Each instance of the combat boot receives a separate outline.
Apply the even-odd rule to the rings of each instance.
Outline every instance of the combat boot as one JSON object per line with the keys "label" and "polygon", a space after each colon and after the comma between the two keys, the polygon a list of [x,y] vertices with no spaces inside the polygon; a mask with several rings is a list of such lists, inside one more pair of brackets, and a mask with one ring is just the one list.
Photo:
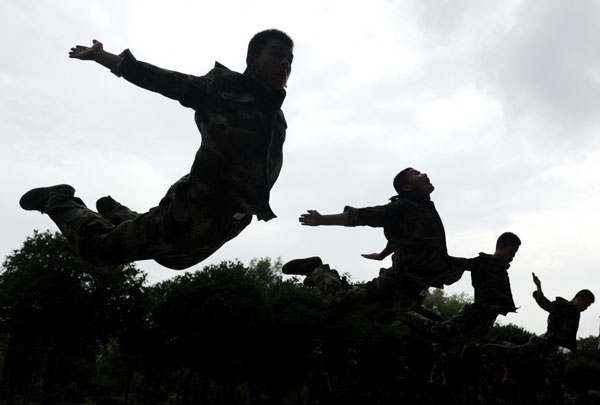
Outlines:
{"label": "combat boot", "polygon": [[139,216],[138,213],[131,210],[127,207],[121,204],[115,200],[110,196],[105,196],[97,200],[96,204],[97,212],[103,217],[113,224],[117,225],[128,220],[132,220]]}
{"label": "combat boot", "polygon": [[55,185],[55,186],[35,188],[25,193],[21,198],[19,202],[20,205],[24,210],[39,211],[43,213],[47,213],[46,209],[46,205],[50,198],[57,197],[71,198],[74,196],[75,190],[72,186],[65,184]]}
{"label": "combat boot", "polygon": [[295,275],[310,276],[313,270],[322,265],[322,261],[320,257],[312,257],[292,260],[283,265],[282,270],[283,274],[291,275]]}

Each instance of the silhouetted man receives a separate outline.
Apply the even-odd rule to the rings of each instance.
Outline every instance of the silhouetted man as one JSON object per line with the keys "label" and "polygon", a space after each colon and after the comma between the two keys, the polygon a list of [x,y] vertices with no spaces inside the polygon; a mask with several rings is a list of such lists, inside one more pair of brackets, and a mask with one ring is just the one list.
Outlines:
{"label": "silhouetted man", "polygon": [[293,43],[288,35],[278,30],[266,30],[255,35],[250,41],[246,58],[247,68],[243,74],[234,72],[217,63],[208,74],[199,77],[167,70],[136,60],[129,50],[117,55],[104,51],[102,43],[94,40],[91,47],[77,45],[71,49],[69,56],[76,59],[95,61],[133,84],[175,100],[195,111],[195,120],[203,139],[189,173],[173,184],[159,204],[144,214],[135,213],[108,196],[97,201],[97,213],[88,209],[80,199],[74,196],[74,188],[66,184],[30,190],[19,201],[23,209],[40,211],[49,215],[81,257],[96,265],[112,265],[150,258],[169,268],[183,269],[199,263],[241,232],[251,221],[253,215],[265,222],[275,217],[269,205],[270,190],[279,175],[282,164],[282,150],[287,125],[280,109],[286,94],[284,89],[291,71]]}
{"label": "silhouetted man", "polygon": [[377,306],[375,312],[381,320],[394,320],[401,314],[418,306],[424,297],[424,293],[430,286],[441,287],[454,282],[460,278],[462,271],[455,265],[456,259],[448,256],[444,227],[430,196],[434,189],[427,175],[412,168],[408,168],[401,171],[394,179],[394,187],[398,195],[391,198],[391,202],[384,205],[357,209],[347,206],[341,214],[323,215],[314,210],[310,210],[298,219],[303,225],[314,226],[325,225],[382,227],[387,241],[382,257],[392,253],[392,268],[380,270],[380,276],[363,285],[347,286],[342,283],[336,270],[332,270],[317,257],[294,260],[285,264],[281,270],[286,274],[306,275],[305,284],[315,284],[325,304],[336,309],[368,309],[373,305]]}
{"label": "silhouetted man", "polygon": [[521,244],[521,240],[514,233],[506,232],[498,236],[494,254],[480,253],[477,257],[469,259],[460,259],[460,267],[470,271],[472,284],[474,289],[474,302],[463,306],[460,312],[449,320],[443,322],[431,320],[415,312],[410,312],[402,319],[406,324],[416,330],[429,336],[433,339],[439,341],[458,338],[462,339],[476,337],[484,335],[492,329],[498,315],[505,315],[510,312],[516,312],[516,308],[513,300],[508,273],[510,265]]}

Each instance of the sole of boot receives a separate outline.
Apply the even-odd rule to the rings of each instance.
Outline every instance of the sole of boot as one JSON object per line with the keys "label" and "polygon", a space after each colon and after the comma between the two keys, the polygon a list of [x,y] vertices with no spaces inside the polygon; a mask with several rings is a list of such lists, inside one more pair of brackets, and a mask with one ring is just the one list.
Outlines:
{"label": "sole of boot", "polygon": [[23,210],[38,211],[44,212],[46,202],[52,193],[58,193],[63,194],[70,197],[74,196],[75,190],[71,185],[63,184],[53,186],[36,188],[35,188],[25,193],[20,199],[19,204]]}
{"label": "sole of boot", "polygon": [[322,260],[318,256],[300,259],[296,259],[286,263],[281,269],[283,274],[290,275],[300,275],[309,276],[312,271],[313,270],[321,265],[322,265]]}

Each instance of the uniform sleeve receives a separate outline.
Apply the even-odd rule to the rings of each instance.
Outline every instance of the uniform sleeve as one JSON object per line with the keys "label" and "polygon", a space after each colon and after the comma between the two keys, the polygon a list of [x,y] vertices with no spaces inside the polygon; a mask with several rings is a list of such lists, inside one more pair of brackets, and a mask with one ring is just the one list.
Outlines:
{"label": "uniform sleeve", "polygon": [[356,208],[348,206],[344,207],[344,212],[348,213],[348,221],[346,226],[352,227],[357,226],[385,227],[400,219],[403,213],[401,205],[397,203],[390,203],[385,205],[362,208]]}
{"label": "uniform sleeve", "polygon": [[449,261],[451,265],[454,269],[466,270],[471,271],[475,269],[478,265],[478,258],[466,258],[449,256]]}
{"label": "uniform sleeve", "polygon": [[543,309],[548,312],[551,312],[552,304],[543,294],[538,292],[536,289],[533,293],[533,297],[538,305]]}
{"label": "uniform sleeve", "polygon": [[127,49],[120,54],[122,61],[112,72],[119,77],[123,77],[128,81],[140,87],[160,94],[164,96],[179,101],[184,107],[196,108],[201,100],[205,98],[208,89],[210,85],[210,80],[206,77],[199,77],[168,70],[160,68],[150,64],[136,60],[132,53]]}

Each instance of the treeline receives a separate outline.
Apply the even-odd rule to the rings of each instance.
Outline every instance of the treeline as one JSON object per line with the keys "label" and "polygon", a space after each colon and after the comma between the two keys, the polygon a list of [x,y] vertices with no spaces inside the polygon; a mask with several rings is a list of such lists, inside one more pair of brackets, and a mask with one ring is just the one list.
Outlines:
{"label": "treeline", "polygon": [[[144,273],[134,266],[92,267],[72,254],[60,233],[35,233],[4,261],[0,281],[0,402],[6,404],[299,404],[484,403],[490,396],[500,403],[548,403],[550,384],[545,361],[514,365],[501,359],[484,360],[479,356],[461,354],[462,344],[440,350],[424,337],[415,335],[400,323],[384,324],[361,314],[337,314],[324,309],[316,290],[302,286],[298,279],[282,280],[280,260],[258,259],[246,266],[239,262],[224,262],[147,287]],[[575,403],[596,403],[600,380],[600,365],[595,337],[579,341],[582,350],[567,362],[559,381],[567,388],[566,399]],[[463,296],[446,296],[437,289],[426,299],[426,306],[444,319],[455,314],[468,299]],[[485,340],[524,343],[531,334],[513,325],[495,327]],[[500,369],[501,379],[492,381],[483,369],[490,364],[490,377]]]}

